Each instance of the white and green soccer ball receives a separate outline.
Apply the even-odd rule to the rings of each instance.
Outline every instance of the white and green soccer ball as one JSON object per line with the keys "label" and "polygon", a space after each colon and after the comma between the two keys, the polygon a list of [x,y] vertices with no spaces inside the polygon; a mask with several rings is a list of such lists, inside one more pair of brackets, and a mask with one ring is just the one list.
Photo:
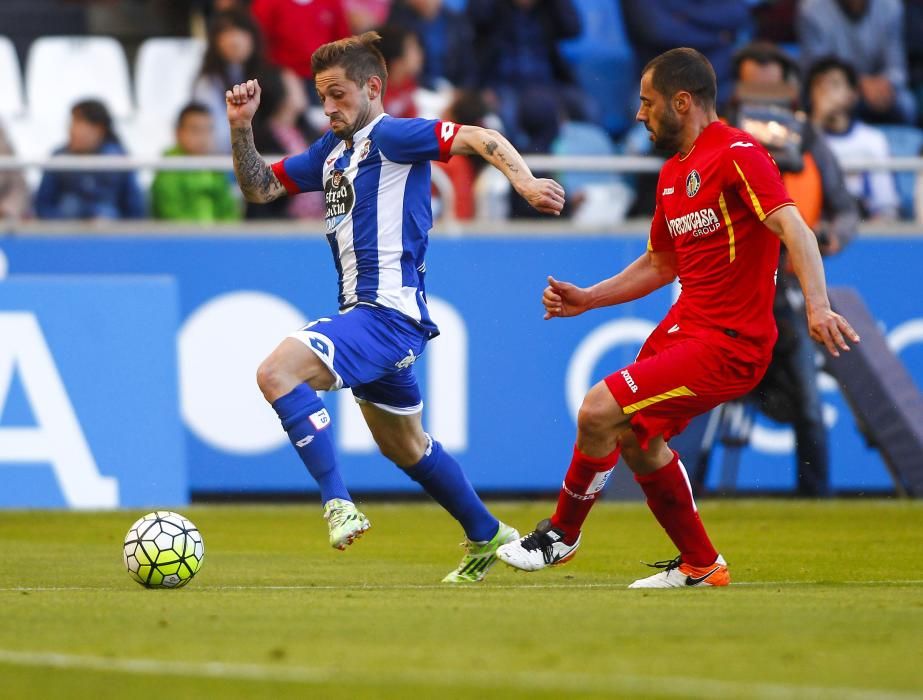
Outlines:
{"label": "white and green soccer ball", "polygon": [[204,557],[204,542],[197,528],[191,521],[179,514],[168,511],[156,511],[143,516],[132,525],[125,537],[123,552],[123,560],[129,575],[136,581],[147,588],[176,588],[186,585],[201,568]]}

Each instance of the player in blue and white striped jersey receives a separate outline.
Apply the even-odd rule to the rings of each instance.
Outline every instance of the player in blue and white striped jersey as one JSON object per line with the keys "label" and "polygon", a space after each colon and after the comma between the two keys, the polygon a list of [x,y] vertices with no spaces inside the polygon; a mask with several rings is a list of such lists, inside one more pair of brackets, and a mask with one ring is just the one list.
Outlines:
{"label": "player in blue and white striped jersey", "polygon": [[267,202],[290,193],[325,191],[327,236],[339,277],[339,315],[314,321],[283,340],[258,369],[257,380],[266,399],[272,404],[301,459],[319,485],[332,546],[342,550],[369,528],[368,519],[356,509],[339,473],[329,429],[331,419],[317,391],[350,388],[383,455],[414,479],[463,526],[468,550],[459,567],[444,578],[446,582],[479,582],[494,562],[496,547],[519,538],[515,530],[498,521],[484,506],[454,458],[422,429],[422,398],[411,366],[438,331],[427,310],[424,282],[428,233],[432,226],[430,160],[446,160],[454,154],[480,155],[506,175],[517,192],[539,211],[558,216],[564,205],[564,190],[553,180],[535,178],[514,148],[496,131],[439,120],[396,119],[385,114],[381,103],[388,75],[373,32],[320,46],[311,58],[318,94],[332,129],[306,151],[268,167],[254,148],[251,121],[260,103],[260,86],[254,79],[226,91],[235,170],[241,189],[248,201]]}

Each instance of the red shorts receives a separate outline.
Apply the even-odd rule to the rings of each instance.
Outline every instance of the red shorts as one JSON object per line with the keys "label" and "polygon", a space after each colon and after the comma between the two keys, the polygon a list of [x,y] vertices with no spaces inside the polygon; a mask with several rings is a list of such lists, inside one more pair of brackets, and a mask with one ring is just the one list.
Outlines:
{"label": "red shorts", "polygon": [[723,403],[748,393],[759,383],[768,366],[768,362],[752,362],[744,348],[734,347],[743,341],[716,330],[675,330],[670,334],[671,324],[666,320],[654,330],[643,346],[635,362],[605,378],[605,382],[624,413],[630,416],[631,426],[645,450],[651,438],[660,435],[667,440],[683,431],[692,418]]}

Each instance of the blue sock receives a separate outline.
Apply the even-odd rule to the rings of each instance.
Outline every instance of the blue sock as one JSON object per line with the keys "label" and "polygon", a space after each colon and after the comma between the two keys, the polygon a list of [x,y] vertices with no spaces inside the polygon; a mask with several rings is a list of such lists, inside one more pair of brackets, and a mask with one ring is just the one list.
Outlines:
{"label": "blue sock", "polygon": [[352,500],[343,482],[338,469],[336,456],[330,433],[330,417],[321,399],[314,390],[306,384],[299,384],[289,393],[277,399],[272,405],[299,456],[320,488],[322,504],[333,498]]}
{"label": "blue sock", "polygon": [[496,535],[500,523],[487,509],[464,474],[460,466],[452,456],[445,451],[440,443],[430,438],[430,445],[423,457],[415,466],[404,469],[406,473],[415,481],[462,525],[468,539],[475,541],[488,541]]}

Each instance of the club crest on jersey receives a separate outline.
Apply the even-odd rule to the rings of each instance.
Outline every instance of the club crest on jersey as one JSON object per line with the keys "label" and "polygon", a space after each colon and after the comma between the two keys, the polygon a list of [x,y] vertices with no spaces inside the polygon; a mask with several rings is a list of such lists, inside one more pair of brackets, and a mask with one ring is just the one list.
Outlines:
{"label": "club crest on jersey", "polygon": [[691,198],[695,196],[699,190],[701,183],[701,177],[697,171],[698,170],[692,170],[687,176],[685,183],[686,195]]}
{"label": "club crest on jersey", "polygon": [[334,170],[325,184],[324,190],[325,196],[325,218],[327,230],[330,231],[340,224],[351,211],[355,201],[355,194],[352,184],[341,170]]}
{"label": "club crest on jersey", "polygon": [[364,142],[364,143],[359,153],[358,160],[361,161],[365,159],[369,155],[372,144],[371,140],[369,139]]}

